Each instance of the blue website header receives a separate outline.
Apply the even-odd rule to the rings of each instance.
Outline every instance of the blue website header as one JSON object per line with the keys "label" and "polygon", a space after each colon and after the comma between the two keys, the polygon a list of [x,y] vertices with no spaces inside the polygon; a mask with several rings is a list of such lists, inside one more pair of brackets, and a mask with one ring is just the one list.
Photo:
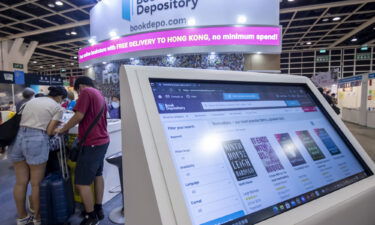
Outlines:
{"label": "blue website header", "polygon": [[316,105],[307,91],[305,87],[294,85],[274,84],[224,83],[198,83],[175,81],[177,82],[155,80],[151,80],[151,86],[158,109],[160,113],[170,113],[220,111],[236,110],[257,109],[274,108],[297,107],[308,107]]}

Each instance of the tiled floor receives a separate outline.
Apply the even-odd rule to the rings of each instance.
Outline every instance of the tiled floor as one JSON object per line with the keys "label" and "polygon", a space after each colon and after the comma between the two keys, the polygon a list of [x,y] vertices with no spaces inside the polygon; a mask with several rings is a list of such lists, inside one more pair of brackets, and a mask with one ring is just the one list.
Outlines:
{"label": "tiled floor", "polygon": [[[14,172],[8,160],[0,159],[0,211],[1,209],[0,218],[0,225],[15,225],[16,211],[12,195],[12,188],[15,182],[14,177]],[[347,123],[348,128],[349,128],[373,160],[375,160],[375,129],[366,128],[353,124]],[[119,195],[106,204],[104,207],[107,216],[111,210],[121,205],[121,196]],[[80,219],[76,214],[72,219],[71,224],[75,225],[79,224]],[[101,222],[100,225],[113,225],[107,218]]]}

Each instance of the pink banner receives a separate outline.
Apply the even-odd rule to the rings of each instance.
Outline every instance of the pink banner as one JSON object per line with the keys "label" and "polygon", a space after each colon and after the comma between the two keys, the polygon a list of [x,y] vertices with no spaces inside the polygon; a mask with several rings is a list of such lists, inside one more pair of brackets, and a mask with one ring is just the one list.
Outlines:
{"label": "pink banner", "polygon": [[206,46],[239,45],[252,45],[275,46],[280,46],[280,27],[213,27],[211,28],[193,28],[147,33],[123,37],[115,40],[110,40],[91,46],[84,48],[79,51],[79,62],[82,63],[94,59],[112,55],[149,50],[154,50],[170,48]]}

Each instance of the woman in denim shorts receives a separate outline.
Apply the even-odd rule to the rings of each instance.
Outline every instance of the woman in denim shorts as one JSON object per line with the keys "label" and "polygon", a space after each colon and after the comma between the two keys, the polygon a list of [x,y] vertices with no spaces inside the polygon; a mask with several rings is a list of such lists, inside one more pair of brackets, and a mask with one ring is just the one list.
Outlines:
{"label": "woman in denim shorts", "polygon": [[[67,96],[67,92],[64,87],[49,87],[49,95],[46,97],[36,98],[29,101],[23,106],[22,116],[18,133],[15,140],[9,147],[9,152],[8,156],[13,163],[15,169],[16,179],[16,183],[13,191],[18,213],[17,225],[40,225],[39,204],[39,186],[45,174],[46,163],[49,155],[49,135],[53,135],[55,129],[62,118],[63,110],[60,104]],[[25,202],[27,187],[30,181],[32,189],[31,199],[34,211],[34,216],[28,214],[25,208]]]}

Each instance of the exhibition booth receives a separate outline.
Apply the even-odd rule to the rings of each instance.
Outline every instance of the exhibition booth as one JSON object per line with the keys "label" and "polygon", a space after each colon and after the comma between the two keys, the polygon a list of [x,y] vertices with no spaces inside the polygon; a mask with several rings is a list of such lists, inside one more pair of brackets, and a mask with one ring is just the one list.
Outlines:
{"label": "exhibition booth", "polygon": [[10,118],[10,115],[14,115],[10,112],[15,112],[15,106],[18,102],[22,100],[22,92],[24,88],[29,87],[33,89],[35,93],[39,93],[48,94],[48,86],[59,85],[63,85],[63,80],[61,76],[49,76],[33,74],[26,74],[21,71],[0,71],[0,111],[1,115],[0,120],[0,124]]}
{"label": "exhibition booth", "polygon": [[365,126],[375,128],[375,103],[375,98],[374,83],[375,76],[374,72],[369,74],[366,74],[340,79],[338,83],[338,105],[342,110],[342,120]]}
{"label": "exhibition booth", "polygon": [[[245,4],[246,0],[232,1],[160,1],[113,0],[99,2],[90,12],[91,45],[79,50],[80,68],[87,68],[88,75],[96,79],[99,87],[108,98],[121,92],[122,118],[121,129],[113,132],[122,139],[122,147],[114,146],[122,152],[122,173],[126,224],[180,225],[297,224],[305,225],[322,224],[355,224],[370,225],[375,220],[371,205],[375,198],[374,164],[357,141],[308,79],[303,77],[272,75],[263,73],[152,67],[150,65],[233,70],[231,66],[244,64],[243,55],[279,55],[281,51],[281,30],[279,18],[279,1],[254,0],[252,4]],[[359,108],[357,94],[343,93],[351,102],[341,102],[341,107],[353,110]],[[358,83],[353,84],[355,91],[363,91]],[[205,59],[214,59],[214,64],[206,63]],[[141,65],[145,66],[124,66],[124,64]],[[357,114],[352,117],[361,119]]]}

